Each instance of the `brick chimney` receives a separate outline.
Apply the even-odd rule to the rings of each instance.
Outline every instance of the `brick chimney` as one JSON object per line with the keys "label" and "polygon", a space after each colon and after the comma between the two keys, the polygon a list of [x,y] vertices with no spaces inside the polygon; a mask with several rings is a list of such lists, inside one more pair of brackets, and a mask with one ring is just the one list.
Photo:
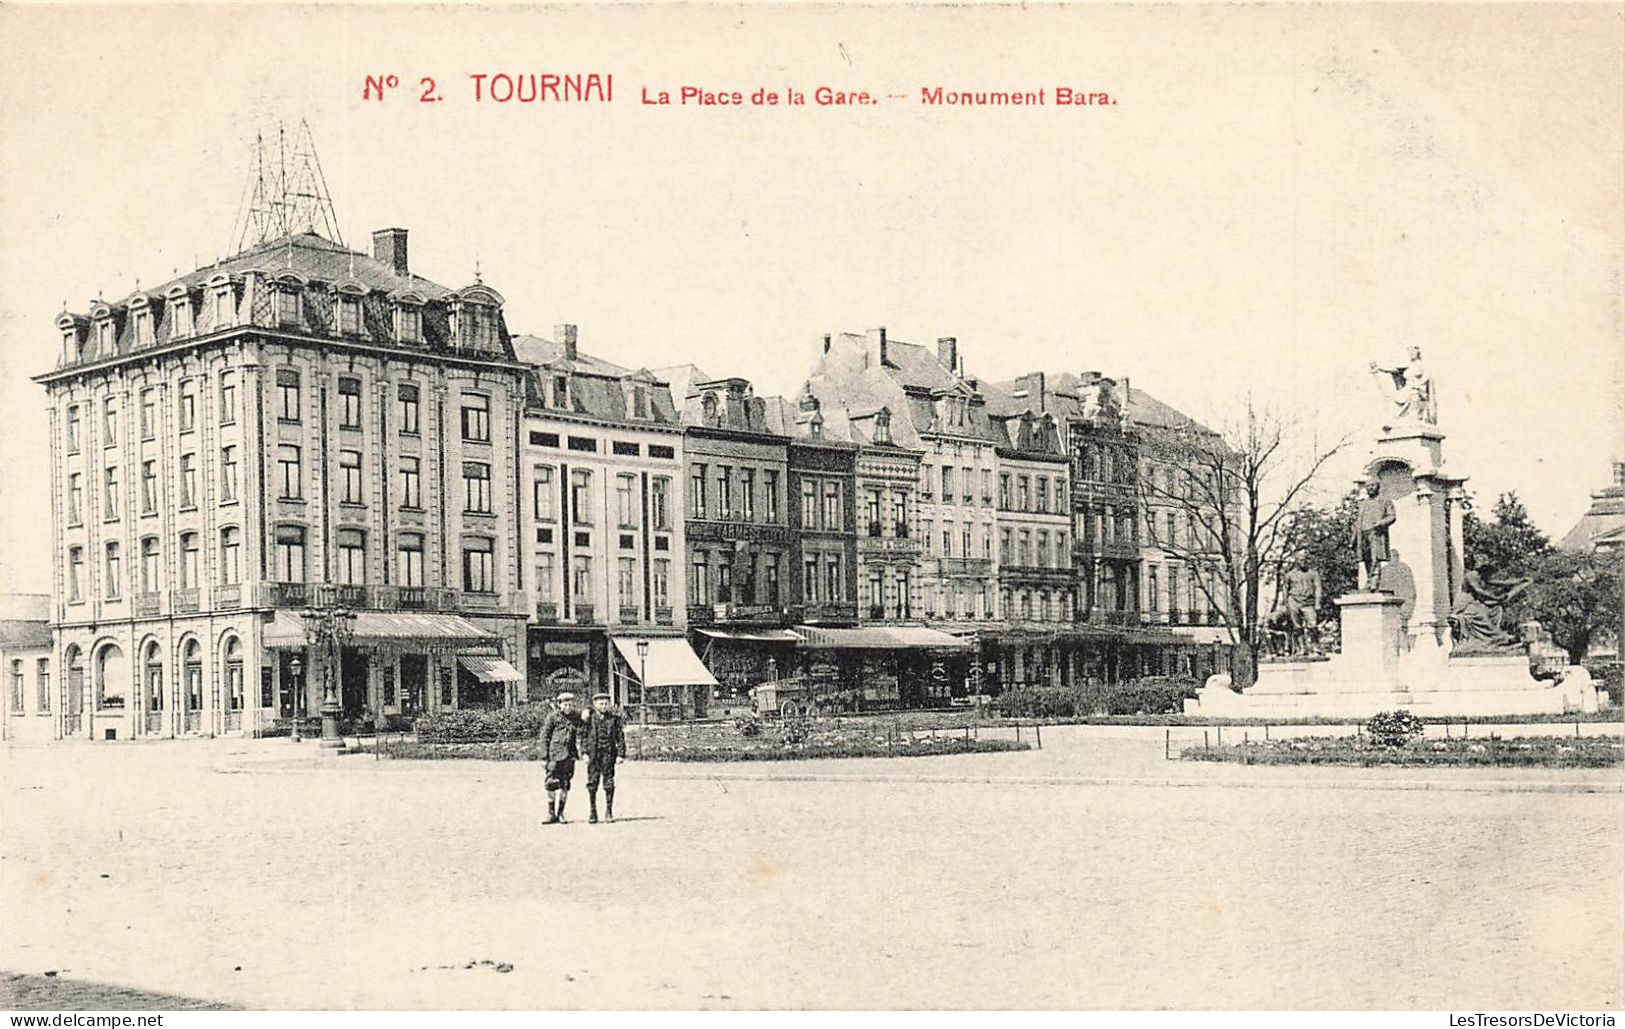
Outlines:
{"label": "brick chimney", "polygon": [[1613,461],[1613,483],[1615,487],[1625,488],[1625,461]]}
{"label": "brick chimney", "polygon": [[959,373],[957,342],[956,337],[940,337],[937,341],[937,353],[939,362],[951,372]]}
{"label": "brick chimney", "polygon": [[563,356],[570,361],[577,361],[577,326],[573,324],[559,324],[554,326],[554,335],[555,341],[563,346]]}
{"label": "brick chimney", "polygon": [[823,335],[822,352],[826,354],[830,352],[832,338],[830,334],[827,333]]}
{"label": "brick chimney", "polygon": [[1043,372],[1034,372],[1017,378],[1014,383],[1016,397],[1023,397],[1031,401],[1036,400],[1035,410],[1042,412],[1046,410],[1045,377]]}
{"label": "brick chimney", "polygon": [[887,363],[887,339],[886,330],[884,326],[868,330],[866,334],[866,365],[870,367],[881,367]]}
{"label": "brick chimney", "polygon": [[374,231],[372,235],[374,259],[391,267],[395,274],[404,277],[409,275],[407,234],[407,229],[397,228],[387,228]]}

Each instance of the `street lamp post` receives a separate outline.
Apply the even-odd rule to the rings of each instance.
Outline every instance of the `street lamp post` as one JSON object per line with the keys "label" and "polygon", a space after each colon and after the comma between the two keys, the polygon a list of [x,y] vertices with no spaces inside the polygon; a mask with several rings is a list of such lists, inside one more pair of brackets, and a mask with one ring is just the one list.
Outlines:
{"label": "street lamp post", "polygon": [[303,668],[301,659],[296,655],[291,659],[290,673],[293,683],[293,698],[289,706],[292,721],[291,740],[296,743],[302,741],[300,721],[303,697],[301,691],[301,675]]}
{"label": "street lamp post", "polygon": [[308,639],[315,645],[320,645],[325,656],[323,673],[324,693],[321,707],[322,727],[321,746],[339,749],[343,744],[338,725],[341,707],[336,688],[336,672],[341,656],[343,643],[352,636],[356,614],[347,608],[335,605],[324,607],[309,607],[303,614]]}
{"label": "street lamp post", "polygon": [[646,676],[646,660],[650,642],[646,639],[638,639],[636,647],[640,662],[640,723],[646,730],[648,723],[648,707],[649,697]]}

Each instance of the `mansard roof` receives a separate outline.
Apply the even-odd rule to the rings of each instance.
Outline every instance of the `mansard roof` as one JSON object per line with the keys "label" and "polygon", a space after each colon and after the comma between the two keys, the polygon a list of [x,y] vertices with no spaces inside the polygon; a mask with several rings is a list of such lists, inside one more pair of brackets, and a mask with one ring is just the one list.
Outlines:
{"label": "mansard roof", "polygon": [[[152,316],[152,336],[140,350],[236,328],[254,328],[410,350],[416,352],[455,349],[459,355],[501,360],[512,358],[499,293],[480,282],[455,292],[419,275],[397,272],[393,266],[312,233],[300,233],[269,242],[115,301],[95,300],[86,315],[65,311],[55,321],[64,334],[74,333],[81,344],[74,356],[64,353],[59,368],[68,369],[129,355],[138,349],[135,314],[146,309]],[[496,307],[495,337],[490,346],[456,347],[453,313],[462,304],[492,305]],[[398,340],[392,310],[397,302],[422,307],[421,341]],[[342,294],[361,298],[361,332],[339,336],[335,297]],[[297,323],[283,324],[274,310],[273,293],[291,289],[302,297]],[[214,290],[231,288],[234,315],[230,321],[217,323],[213,306],[205,302]],[[111,321],[112,345],[105,346],[96,325]],[[190,309],[190,319],[183,325],[176,314],[183,301]]]}
{"label": "mansard roof", "polygon": [[[527,334],[512,337],[517,359],[531,367],[528,372],[527,408],[532,414],[562,413],[633,426],[677,427],[682,420],[665,380],[647,369],[632,370],[570,347],[562,341]],[[558,408],[549,378],[561,374],[569,376],[565,408]],[[644,387],[649,405],[647,417],[635,417],[632,401],[633,392],[636,387]]]}

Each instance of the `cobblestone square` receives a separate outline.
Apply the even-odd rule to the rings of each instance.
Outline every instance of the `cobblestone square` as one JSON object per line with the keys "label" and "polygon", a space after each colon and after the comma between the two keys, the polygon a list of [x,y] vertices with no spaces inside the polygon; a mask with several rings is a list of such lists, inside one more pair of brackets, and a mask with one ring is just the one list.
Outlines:
{"label": "cobblestone square", "polygon": [[747,766],[626,764],[615,825],[587,825],[583,792],[572,795],[569,825],[541,827],[540,768],[528,763],[374,761],[370,756],[319,759],[310,743],[230,741],[0,750],[1,969],[253,1008],[931,1007],[1236,1008],[1618,1008],[1623,994],[1625,819],[1618,772],[1460,774],[1422,779],[1399,770],[1243,769],[1163,762],[1161,730],[1047,730],[1044,750],[1024,754]]}

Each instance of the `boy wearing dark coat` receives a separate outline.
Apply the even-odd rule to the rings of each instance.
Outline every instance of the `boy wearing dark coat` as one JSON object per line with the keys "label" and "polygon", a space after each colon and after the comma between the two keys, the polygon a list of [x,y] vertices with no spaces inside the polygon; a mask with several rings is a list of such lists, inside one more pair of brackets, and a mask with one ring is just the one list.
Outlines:
{"label": "boy wearing dark coat", "polygon": [[549,812],[544,824],[564,823],[564,810],[575,769],[575,763],[581,753],[581,738],[584,727],[581,717],[576,711],[576,696],[572,693],[560,693],[557,698],[557,709],[547,715],[539,735],[546,777],[544,784],[548,796]]}
{"label": "boy wearing dark coat", "polygon": [[626,749],[623,718],[619,712],[612,709],[610,694],[598,693],[593,698],[593,707],[586,715],[582,732],[583,750],[588,762],[587,786],[589,793],[590,812],[589,823],[598,822],[597,791],[602,782],[605,796],[605,821],[614,821],[613,806],[615,791],[615,768],[617,760],[626,756]]}

